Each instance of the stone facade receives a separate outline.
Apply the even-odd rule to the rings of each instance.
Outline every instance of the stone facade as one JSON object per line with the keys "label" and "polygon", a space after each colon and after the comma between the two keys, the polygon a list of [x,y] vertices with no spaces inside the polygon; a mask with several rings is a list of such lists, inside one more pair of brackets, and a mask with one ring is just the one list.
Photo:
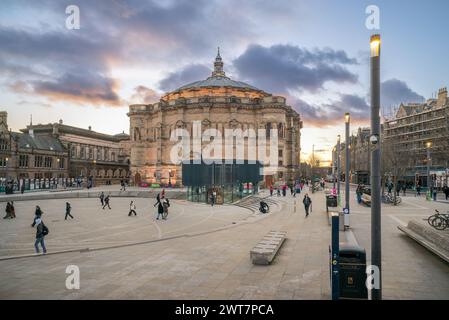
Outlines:
{"label": "stone facade", "polygon": [[[202,132],[207,129],[214,128],[223,133],[225,129],[240,129],[244,131],[248,129],[278,129],[278,146],[279,166],[277,172],[270,172],[264,180],[268,184],[281,179],[286,181],[299,177],[300,153],[300,130],[302,126],[302,122],[298,113],[287,105],[284,97],[274,96],[242,82],[232,80],[225,75],[219,53],[214,64],[214,71],[208,79],[190,84],[168,93],[163,96],[158,103],[150,104],[130,105],[128,115],[130,119],[131,151],[131,173],[136,183],[144,182],[149,183],[175,184],[182,185],[181,165],[175,164],[171,161],[170,153],[173,147],[179,141],[170,139],[174,130],[181,128],[185,129],[192,135],[194,121],[201,121],[201,128]],[[247,149],[248,142],[246,138],[244,142],[245,148],[244,160],[249,159]],[[224,141],[223,142],[223,154],[216,157],[226,159]]]}
{"label": "stone facade", "polygon": [[7,113],[3,111],[0,114],[0,177],[3,181],[10,180],[15,180],[24,178],[33,179],[67,178],[69,165],[68,156],[68,152],[59,140],[52,136],[39,136],[34,134],[34,132],[24,133],[13,132],[8,128],[7,117]]}
{"label": "stone facade", "polygon": [[20,131],[27,134],[32,130],[35,136],[51,136],[59,140],[67,151],[68,155],[68,174],[70,178],[87,177],[93,176],[94,185],[100,185],[109,181],[112,183],[117,183],[122,179],[129,178],[129,135],[123,133],[115,135],[110,135],[96,132],[90,129],[84,129],[66,125],[60,119],[59,123],[47,124],[30,125]]}

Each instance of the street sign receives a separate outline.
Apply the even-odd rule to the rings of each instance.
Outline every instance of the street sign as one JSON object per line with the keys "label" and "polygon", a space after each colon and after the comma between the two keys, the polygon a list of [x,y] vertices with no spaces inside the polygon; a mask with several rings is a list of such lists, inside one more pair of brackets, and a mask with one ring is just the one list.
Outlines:
{"label": "street sign", "polygon": [[345,214],[349,214],[349,209],[347,208],[343,208],[343,213]]}

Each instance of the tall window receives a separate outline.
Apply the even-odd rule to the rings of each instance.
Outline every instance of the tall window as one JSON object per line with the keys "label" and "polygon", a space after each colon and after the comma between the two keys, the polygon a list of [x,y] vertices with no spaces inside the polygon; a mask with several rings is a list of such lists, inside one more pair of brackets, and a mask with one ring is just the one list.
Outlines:
{"label": "tall window", "polygon": [[52,166],[53,158],[51,157],[45,157],[44,162],[45,167],[47,168],[51,168]]}
{"label": "tall window", "polygon": [[43,157],[38,155],[37,154],[34,158],[34,167],[37,167],[38,168],[43,166]]}
{"label": "tall window", "polygon": [[278,134],[279,138],[284,138],[284,128],[283,123],[279,123],[278,126]]}
{"label": "tall window", "polygon": [[19,167],[22,168],[27,168],[28,166],[29,160],[29,156],[27,155],[19,155]]}
{"label": "tall window", "polygon": [[8,144],[7,140],[3,139],[0,139],[0,150],[8,150]]}
{"label": "tall window", "polygon": [[111,161],[115,162],[116,161],[115,156],[115,152],[112,152],[111,157]]}
{"label": "tall window", "polygon": [[59,169],[64,169],[65,165],[65,159],[63,158],[59,158]]}
{"label": "tall window", "polygon": [[266,137],[269,138],[270,136],[270,134],[272,126],[271,122],[268,122],[266,125]]}
{"label": "tall window", "polygon": [[72,145],[71,148],[71,156],[72,158],[76,158],[77,156],[77,149],[76,145]]}
{"label": "tall window", "polygon": [[89,159],[93,159],[93,148],[91,147],[88,148],[89,154]]}
{"label": "tall window", "polygon": [[86,148],[85,146],[81,146],[80,151],[80,158],[83,159],[85,158],[85,154]]}
{"label": "tall window", "polygon": [[0,157],[0,167],[6,167],[7,163],[7,161],[5,157]]}
{"label": "tall window", "polygon": [[101,148],[97,148],[97,155],[96,159],[98,160],[102,160],[101,153],[102,153],[102,149]]}

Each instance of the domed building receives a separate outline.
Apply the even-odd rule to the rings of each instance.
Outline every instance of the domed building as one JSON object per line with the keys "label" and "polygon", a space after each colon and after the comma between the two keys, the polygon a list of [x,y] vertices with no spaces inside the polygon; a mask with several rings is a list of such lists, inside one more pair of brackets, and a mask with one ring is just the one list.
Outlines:
{"label": "domed building", "polygon": [[[243,131],[253,129],[257,133],[259,129],[266,129],[268,138],[270,130],[277,129],[278,135],[278,165],[275,171],[264,170],[263,182],[266,186],[278,181],[288,181],[298,178],[300,161],[300,131],[302,124],[299,114],[290,106],[286,104],[286,98],[279,96],[275,96],[241,81],[237,81],[227,77],[223,69],[223,62],[218,50],[211,76],[206,79],[187,84],[162,96],[159,102],[152,104],[134,104],[129,106],[130,129],[131,143],[130,170],[135,183],[157,183],[165,185],[182,185],[182,165],[172,163],[170,156],[171,149],[179,142],[170,139],[175,129],[182,128],[193,134],[194,122],[200,121],[202,133],[205,129],[214,128],[221,132],[227,129],[239,129]],[[245,148],[244,160],[248,160],[250,156]],[[225,160],[225,151],[223,146],[223,154],[217,157]],[[247,138],[244,145],[247,146]]]}

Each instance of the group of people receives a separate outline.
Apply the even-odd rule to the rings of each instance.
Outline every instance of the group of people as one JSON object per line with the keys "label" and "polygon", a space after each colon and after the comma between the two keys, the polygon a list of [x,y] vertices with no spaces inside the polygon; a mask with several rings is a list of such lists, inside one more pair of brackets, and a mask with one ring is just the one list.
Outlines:
{"label": "group of people", "polygon": [[[295,198],[297,193],[298,195],[304,189],[305,183],[302,181],[298,181],[295,183],[291,183],[289,184],[285,183],[281,185],[280,185],[276,188],[277,194],[277,196],[281,196],[281,194],[285,197],[287,193],[287,189],[291,190],[290,191],[290,194]],[[270,196],[273,196],[274,190],[274,189],[273,185],[270,185]]]}
{"label": "group of people", "polygon": [[110,204],[110,195],[105,196],[104,192],[101,192],[100,196],[99,197],[101,203],[102,209],[105,209],[106,205],[109,209],[111,209]]}
{"label": "group of people", "polygon": [[5,219],[12,219],[16,218],[15,210],[13,201],[9,202],[8,201],[5,209],[6,215],[2,218]]}

